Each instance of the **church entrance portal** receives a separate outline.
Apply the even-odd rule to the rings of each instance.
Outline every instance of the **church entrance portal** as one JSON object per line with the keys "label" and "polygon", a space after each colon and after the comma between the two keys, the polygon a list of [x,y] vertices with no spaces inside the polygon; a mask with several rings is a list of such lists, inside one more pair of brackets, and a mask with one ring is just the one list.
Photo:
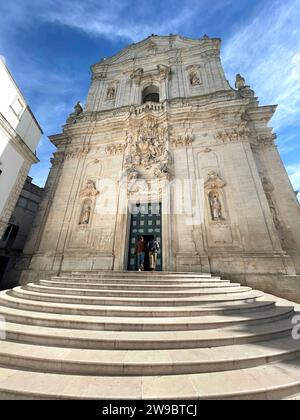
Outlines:
{"label": "church entrance portal", "polygon": [[[161,203],[143,203],[137,204],[132,207],[130,226],[129,251],[128,266],[128,270],[133,271],[137,271],[137,261],[135,253],[135,248],[138,236],[142,235],[144,238],[147,244],[153,235],[161,245],[157,260],[157,271],[162,271],[162,248],[161,209]],[[149,258],[148,253],[146,250],[145,261],[145,271],[149,271]]]}

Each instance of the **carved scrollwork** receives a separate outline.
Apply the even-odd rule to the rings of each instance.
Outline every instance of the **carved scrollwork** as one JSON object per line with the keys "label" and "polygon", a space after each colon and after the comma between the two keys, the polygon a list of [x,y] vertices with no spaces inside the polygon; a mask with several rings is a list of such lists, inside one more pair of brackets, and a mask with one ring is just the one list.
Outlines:
{"label": "carved scrollwork", "polygon": [[106,93],[106,101],[111,101],[115,99],[116,97],[117,87],[117,83],[115,80],[108,85]]}
{"label": "carved scrollwork", "polygon": [[90,180],[87,180],[84,187],[80,192],[80,196],[83,197],[96,197],[99,193],[99,191],[97,190],[95,181],[88,179]]}
{"label": "carved scrollwork", "polygon": [[187,135],[181,135],[176,137],[172,137],[171,140],[171,142],[175,148],[181,148],[192,145],[192,144],[194,140],[194,136],[190,134],[185,134]]}
{"label": "carved scrollwork", "polygon": [[63,162],[65,154],[63,153],[65,152],[56,152],[52,154],[54,155],[53,156],[50,160],[52,167],[58,166]]}
{"label": "carved scrollwork", "polygon": [[124,152],[126,145],[127,144],[122,143],[118,143],[116,144],[112,144],[107,146],[106,149],[106,153],[110,155],[114,155],[121,154]]}
{"label": "carved scrollwork", "polygon": [[234,129],[227,129],[220,131],[216,134],[216,140],[222,143],[227,143],[243,141],[247,141],[251,135],[251,131],[247,126],[246,128],[246,124],[242,124],[241,126]]}
{"label": "carved scrollwork", "polygon": [[269,135],[259,135],[257,138],[258,145],[265,146],[273,146],[275,141],[277,137],[277,135],[276,134],[273,134]]}
{"label": "carved scrollwork", "polygon": [[193,86],[198,86],[202,84],[202,82],[199,71],[199,66],[193,65],[187,67],[188,75],[190,84],[193,88]]}
{"label": "carved scrollwork", "polygon": [[135,133],[128,135],[126,143],[126,155],[124,167],[129,176],[136,176],[139,167],[149,170],[153,168],[158,170],[156,171],[157,175],[160,171],[156,168],[161,168],[160,174],[165,173],[169,162],[169,154],[166,146],[167,144],[167,136],[166,129],[159,126],[158,122],[153,117],[147,117],[137,129]]}
{"label": "carved scrollwork", "polygon": [[70,148],[66,151],[65,155],[65,159],[67,160],[74,159],[81,159],[85,157],[89,152],[90,150],[88,146],[83,146],[85,147]]}
{"label": "carved scrollwork", "polygon": [[215,171],[212,171],[208,173],[207,178],[204,184],[205,189],[210,190],[215,189],[219,189],[223,188],[226,184],[219,176]]}

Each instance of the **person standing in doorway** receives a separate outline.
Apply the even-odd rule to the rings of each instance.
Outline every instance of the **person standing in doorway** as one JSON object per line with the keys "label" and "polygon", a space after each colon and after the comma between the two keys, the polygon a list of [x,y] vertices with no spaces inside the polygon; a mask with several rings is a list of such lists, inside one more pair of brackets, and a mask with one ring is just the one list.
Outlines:
{"label": "person standing in doorway", "polygon": [[149,242],[148,244],[149,254],[149,259],[150,271],[154,271],[156,270],[157,260],[157,255],[159,251],[160,247],[160,246],[158,242],[154,236],[153,236]]}
{"label": "person standing in doorway", "polygon": [[138,270],[139,272],[144,271],[145,252],[145,242],[143,236],[139,236],[137,242],[135,250],[136,256],[137,254],[137,262]]}

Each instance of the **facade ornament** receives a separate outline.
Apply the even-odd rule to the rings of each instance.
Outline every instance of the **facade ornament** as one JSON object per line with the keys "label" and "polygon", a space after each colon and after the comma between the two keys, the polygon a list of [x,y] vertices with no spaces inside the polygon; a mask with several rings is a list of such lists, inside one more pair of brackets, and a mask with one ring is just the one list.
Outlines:
{"label": "facade ornament", "polygon": [[169,159],[166,157],[168,153],[166,147],[167,142],[166,139],[166,130],[160,127],[157,121],[153,118],[148,116],[137,129],[134,135],[128,135],[127,140],[125,167],[126,171],[130,170],[132,172],[139,167],[149,170],[156,165],[164,163]]}
{"label": "facade ornament", "polygon": [[239,90],[243,89],[246,85],[245,78],[243,77],[239,74],[236,75],[235,88]]}
{"label": "facade ornament", "polygon": [[110,101],[115,99],[116,96],[117,84],[116,82],[112,82],[108,87],[106,93],[106,101]]}
{"label": "facade ornament", "polygon": [[251,89],[249,85],[246,85],[246,82],[244,77],[243,77],[239,74],[236,75],[235,87],[238,91],[240,96],[243,98],[252,98],[255,96],[255,92]]}
{"label": "facade ornament", "polygon": [[219,141],[223,143],[227,143],[243,141],[247,141],[249,138],[251,134],[251,130],[247,127],[247,123],[243,122],[240,126],[234,129],[226,129],[217,133],[216,138]]}
{"label": "facade ornament", "polygon": [[81,159],[85,157],[89,152],[90,150],[88,146],[83,146],[85,147],[72,148],[68,148],[66,152],[65,153],[65,158],[66,160],[75,159]]}
{"label": "facade ornament", "polygon": [[70,114],[67,120],[67,124],[76,123],[77,120],[80,115],[83,114],[83,109],[80,103],[80,101],[78,101],[74,107],[74,112]]}
{"label": "facade ornament", "polygon": [[161,80],[165,80],[169,78],[171,73],[171,68],[165,65],[159,64],[157,67],[159,75],[160,75]]}
{"label": "facade ornament", "polygon": [[131,73],[130,77],[133,81],[134,82],[138,85],[140,84],[142,76],[143,76],[143,69],[141,68],[139,68],[135,70]]}
{"label": "facade ornament", "polygon": [[171,142],[175,148],[180,148],[192,145],[194,138],[194,136],[189,134],[185,134],[187,135],[181,135],[176,137],[172,137],[171,140]]}
{"label": "facade ornament", "polygon": [[204,51],[201,55],[202,58],[206,58],[219,57],[220,54],[218,50],[212,49],[213,50]]}
{"label": "facade ornament", "polygon": [[63,153],[65,152],[55,152],[54,154],[53,152],[53,156],[50,160],[52,167],[54,167],[58,166],[63,162],[65,154]]}
{"label": "facade ornament", "polygon": [[99,191],[97,190],[95,181],[89,179],[89,180],[86,181],[85,187],[81,190],[80,195],[82,197],[96,197],[99,193]]}
{"label": "facade ornament", "polygon": [[121,154],[124,152],[125,148],[125,144],[123,143],[119,143],[115,144],[112,144],[107,146],[106,149],[106,153],[110,155],[114,155]]}
{"label": "facade ornament", "polygon": [[189,76],[190,85],[193,86],[197,86],[202,84],[202,83],[199,72],[199,67],[195,65],[191,65],[193,66],[188,66],[187,68]]}
{"label": "facade ornament", "polygon": [[211,190],[214,189],[222,189],[226,184],[219,176],[215,171],[212,171],[208,173],[207,178],[204,184],[204,188],[207,189]]}
{"label": "facade ornament", "polygon": [[277,137],[278,136],[274,133],[270,135],[259,135],[257,138],[258,144],[262,146],[273,146],[275,141]]}
{"label": "facade ornament", "polygon": [[96,73],[92,75],[92,80],[95,81],[101,81],[105,79],[106,77],[106,73]]}

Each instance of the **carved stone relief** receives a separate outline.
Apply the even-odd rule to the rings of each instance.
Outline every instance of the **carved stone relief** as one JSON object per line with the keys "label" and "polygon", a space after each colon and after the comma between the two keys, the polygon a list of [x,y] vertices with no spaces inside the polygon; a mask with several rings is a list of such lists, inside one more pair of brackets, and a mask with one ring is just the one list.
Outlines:
{"label": "carved stone relief", "polygon": [[129,178],[137,178],[139,168],[148,170],[153,169],[155,176],[160,177],[169,175],[169,168],[168,168],[170,157],[167,147],[167,133],[165,128],[159,126],[158,122],[153,117],[147,117],[135,131],[134,133],[127,136],[126,147],[126,155],[124,168]]}
{"label": "carved stone relief", "polygon": [[85,185],[83,189],[81,190],[80,195],[82,197],[96,197],[99,193],[99,192],[96,187],[95,181],[88,179],[90,180],[87,180]]}
{"label": "carved stone relief", "polygon": [[172,137],[170,141],[172,141],[171,142],[175,148],[181,148],[192,145],[194,138],[194,136],[190,134],[185,134],[187,135],[180,135],[176,137]]}
{"label": "carved stone relief", "polygon": [[191,86],[198,86],[202,84],[202,82],[199,71],[199,67],[195,65],[191,65],[193,66],[188,66],[187,68],[189,80]]}
{"label": "carved stone relief", "polygon": [[65,160],[75,159],[79,159],[83,158],[88,154],[90,150],[88,146],[83,146],[85,147],[80,147],[68,148],[65,153]]}
{"label": "carved stone relief", "polygon": [[121,154],[124,152],[126,145],[127,144],[122,143],[118,143],[116,144],[112,144],[106,147],[106,153],[110,155],[114,155]]}
{"label": "carved stone relief", "polygon": [[106,93],[106,101],[110,101],[115,99],[116,95],[117,87],[117,82],[112,82],[108,87]]}
{"label": "carved stone relief", "polygon": [[247,127],[247,123],[242,123],[240,126],[234,129],[227,129],[220,131],[216,134],[216,140],[219,142],[223,143],[227,143],[243,141],[247,141],[249,138],[251,134],[251,130]]}

